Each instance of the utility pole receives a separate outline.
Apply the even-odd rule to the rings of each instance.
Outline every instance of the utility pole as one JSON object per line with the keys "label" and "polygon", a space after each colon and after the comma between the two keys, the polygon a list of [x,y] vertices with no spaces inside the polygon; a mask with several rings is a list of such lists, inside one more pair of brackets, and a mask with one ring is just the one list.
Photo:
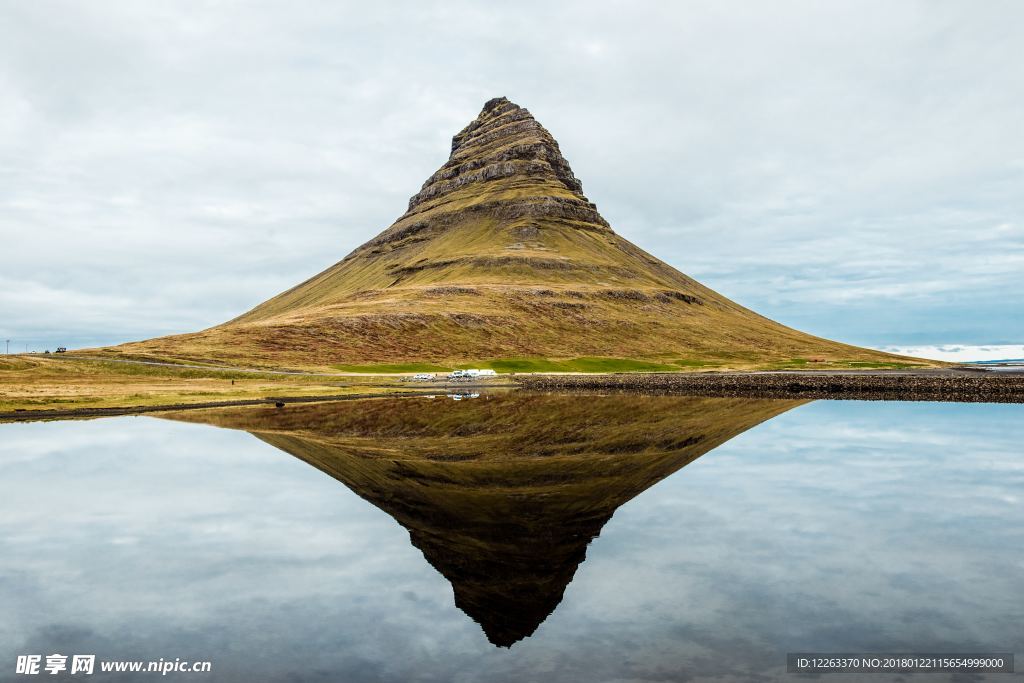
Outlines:
{"label": "utility pole", "polygon": [[11,340],[7,338],[6,343],[6,354],[9,355],[9,345]]}

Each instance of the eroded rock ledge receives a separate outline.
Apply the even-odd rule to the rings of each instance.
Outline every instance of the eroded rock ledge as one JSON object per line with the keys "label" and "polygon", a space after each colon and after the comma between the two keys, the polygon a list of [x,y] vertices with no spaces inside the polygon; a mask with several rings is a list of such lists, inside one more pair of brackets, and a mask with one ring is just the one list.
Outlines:
{"label": "eroded rock ledge", "polygon": [[503,98],[496,98],[486,103],[478,118],[453,137],[451,154],[448,162],[424,182],[421,191],[409,199],[409,212],[426,203],[445,196],[469,184],[519,176],[531,182],[549,180],[560,185],[585,201],[582,185],[561,153],[557,142],[543,126],[533,118],[529,111]]}

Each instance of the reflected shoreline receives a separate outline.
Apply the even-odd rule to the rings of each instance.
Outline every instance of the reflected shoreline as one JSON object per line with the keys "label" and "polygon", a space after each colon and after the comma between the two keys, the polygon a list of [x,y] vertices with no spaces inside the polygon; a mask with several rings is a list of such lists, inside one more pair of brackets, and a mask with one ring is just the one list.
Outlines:
{"label": "reflected shoreline", "polygon": [[322,471],[392,517],[408,531],[411,542],[452,585],[456,606],[479,624],[492,644],[504,648],[530,636],[557,607],[592,542],[621,505],[744,431],[807,402],[797,401],[660,396],[507,393],[501,394],[459,394],[459,401],[446,396],[392,398],[274,407],[225,408],[160,414],[162,418],[244,431]]}
{"label": "reflected shoreline", "polygon": [[0,423],[116,416],[238,406],[356,400],[379,397],[415,396],[433,392],[510,390],[576,392],[582,391],[619,392],[632,394],[761,399],[949,402],[968,403],[1024,403],[1024,370],[1016,368],[992,371],[982,367],[953,367],[939,369],[734,371],[730,372],[628,373],[573,375],[530,375],[510,376],[496,382],[441,384],[410,391],[304,396],[283,396],[190,403],[93,408],[27,409],[0,411]]}

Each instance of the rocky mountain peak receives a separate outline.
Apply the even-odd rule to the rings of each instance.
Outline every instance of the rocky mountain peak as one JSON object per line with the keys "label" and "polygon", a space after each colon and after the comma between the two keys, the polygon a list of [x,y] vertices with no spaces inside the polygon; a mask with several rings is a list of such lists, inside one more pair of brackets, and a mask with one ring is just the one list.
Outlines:
{"label": "rocky mountain peak", "polygon": [[472,184],[507,179],[513,182],[518,179],[528,180],[535,185],[540,181],[547,180],[555,183],[555,187],[567,190],[579,199],[586,200],[582,190],[582,185],[561,153],[559,145],[547,130],[524,108],[502,96],[486,101],[479,115],[453,138],[449,160],[424,183],[420,191],[409,200],[409,211]]}
{"label": "rocky mountain peak", "polygon": [[127,352],[270,367],[337,367],[342,364],[429,362],[451,367],[497,359],[653,359],[663,367],[734,367],[812,357],[850,361],[894,360],[889,356],[811,337],[761,317],[704,286],[618,235],[588,199],[553,136],[524,108],[501,96],[487,101],[477,116],[453,138],[450,156],[411,199],[407,209],[394,223],[327,269],[223,325],[189,335],[152,340],[123,348]]}

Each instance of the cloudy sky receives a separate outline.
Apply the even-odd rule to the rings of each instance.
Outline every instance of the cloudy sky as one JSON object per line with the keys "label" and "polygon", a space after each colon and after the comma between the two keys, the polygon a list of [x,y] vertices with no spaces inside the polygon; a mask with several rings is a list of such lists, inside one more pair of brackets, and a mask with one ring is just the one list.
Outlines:
{"label": "cloudy sky", "polygon": [[734,299],[785,323],[825,336],[867,345],[1016,345],[1024,343],[1024,85],[1024,4],[1017,2],[689,2],[344,3],[340,2],[0,2],[0,337],[13,339],[12,349],[110,343],[202,328],[224,321],[335,262],[392,222],[425,179],[446,160],[451,136],[476,115],[485,99],[502,94],[527,107],[556,136],[588,195],[620,234]]}

